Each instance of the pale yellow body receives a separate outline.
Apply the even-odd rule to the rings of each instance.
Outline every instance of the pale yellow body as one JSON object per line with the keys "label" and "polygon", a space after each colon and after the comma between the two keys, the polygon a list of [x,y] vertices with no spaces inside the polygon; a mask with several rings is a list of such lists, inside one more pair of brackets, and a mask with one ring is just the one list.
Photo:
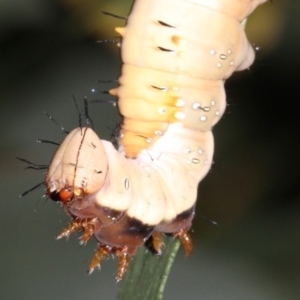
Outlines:
{"label": "pale yellow body", "polygon": [[247,15],[251,13],[256,6],[266,0],[227,0],[223,1],[211,0],[136,0],[125,28],[116,30],[122,35],[121,53],[123,62],[122,74],[119,80],[120,86],[111,92],[118,97],[118,107],[124,118],[120,135],[120,148],[118,153],[108,142],[103,142],[109,163],[107,181],[101,190],[90,197],[100,205],[127,212],[129,216],[151,225],[172,221],[177,215],[189,209],[195,204],[198,184],[208,172],[213,162],[213,138],[211,130],[221,117],[225,110],[226,104],[224,88],[224,82],[234,71],[248,68],[254,60],[254,51],[247,39],[241,23]]}
{"label": "pale yellow body", "polygon": [[[76,170],[69,164],[75,160],[66,158],[72,155],[66,149],[58,150],[49,169],[47,183],[51,190],[62,188],[63,183],[70,185],[80,185],[79,178],[85,178],[86,203],[94,203],[98,206],[126,213],[130,217],[152,226],[172,222],[177,216],[193,207],[196,201],[198,184],[208,172],[213,162],[214,141],[211,130],[224,113],[226,105],[224,82],[234,71],[248,68],[254,60],[254,52],[247,39],[241,23],[254,8],[267,0],[136,0],[125,28],[116,30],[123,36],[121,50],[123,65],[118,87],[110,92],[118,97],[118,106],[123,119],[118,152],[109,141],[100,141],[96,134],[90,134],[91,139],[87,140],[92,151],[79,162]],[[99,182],[89,189],[89,185],[96,177],[90,180],[85,174],[96,176],[92,171],[105,169],[106,160],[108,165],[107,173],[101,174]],[[73,147],[77,151],[72,139],[67,137],[60,147]],[[100,160],[103,165],[97,166]],[[91,145],[97,146],[92,150]],[[88,164],[95,161],[95,165]]]}
{"label": "pale yellow body", "polygon": [[165,134],[153,145],[152,149],[144,149],[139,155],[137,159],[129,159],[125,158],[124,153],[116,151],[111,143],[106,141],[102,141],[105,150],[108,158],[109,164],[107,179],[103,187],[96,193],[88,196],[88,200],[95,200],[98,205],[121,211],[126,211],[129,216],[150,225],[157,225],[163,221],[168,222],[172,221],[177,215],[189,209],[194,205],[197,195],[197,189],[199,181],[206,175],[210,168],[212,163],[213,147],[213,137],[211,131],[194,133],[192,136],[191,131],[176,125],[170,125]]}

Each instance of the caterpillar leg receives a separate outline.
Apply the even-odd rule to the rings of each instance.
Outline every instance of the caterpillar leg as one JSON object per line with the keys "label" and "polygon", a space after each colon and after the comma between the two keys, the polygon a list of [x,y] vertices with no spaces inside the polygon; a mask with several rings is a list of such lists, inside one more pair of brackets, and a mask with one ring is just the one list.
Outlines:
{"label": "caterpillar leg", "polygon": [[86,220],[82,222],[82,229],[84,233],[83,234],[80,240],[80,244],[82,245],[87,243],[87,241],[91,238],[95,231],[95,226],[94,221],[95,223],[96,219],[86,219]]}
{"label": "caterpillar leg", "polygon": [[63,229],[61,233],[59,233],[56,237],[56,239],[60,239],[64,237],[68,237],[67,238],[73,233],[80,230],[81,228],[81,220],[78,218],[77,218],[65,228]]}
{"label": "caterpillar leg", "polygon": [[180,241],[185,251],[187,257],[189,257],[191,254],[193,248],[192,241],[190,234],[185,230],[180,230],[173,235],[178,238]]}
{"label": "caterpillar leg", "polygon": [[82,219],[80,218],[76,218],[73,222],[68,225],[61,233],[56,236],[57,239],[60,239],[64,237],[68,237],[73,233],[77,231],[81,230],[84,232],[81,238],[80,243],[81,244],[86,244],[87,242],[91,237],[94,233],[95,229],[95,223],[96,219],[94,218],[86,218]]}
{"label": "caterpillar leg", "polygon": [[153,232],[152,237],[151,235],[152,239],[152,246],[155,252],[159,255],[161,255],[162,251],[162,249],[161,249],[164,244],[163,243],[163,233],[159,232]]}
{"label": "caterpillar leg", "polygon": [[112,248],[106,245],[100,244],[98,246],[97,252],[96,250],[94,257],[92,259],[88,268],[88,273],[91,274],[94,270],[96,267],[100,267],[100,262],[107,256],[111,253],[111,250]]}
{"label": "caterpillar leg", "polygon": [[128,267],[130,259],[130,255],[128,252],[128,248],[127,246],[121,247],[112,247],[107,245],[101,244],[99,244],[94,256],[92,259],[88,268],[88,273],[91,274],[97,266],[99,269],[101,261],[106,258],[109,254],[114,254],[118,259],[118,267],[117,271],[116,280],[118,282],[122,279]]}
{"label": "caterpillar leg", "polygon": [[114,253],[118,259],[118,268],[117,272],[116,281],[118,282],[122,279],[124,275],[127,270],[130,260],[130,255],[129,255],[127,246],[125,246],[121,248],[114,248],[113,253],[114,251]]}

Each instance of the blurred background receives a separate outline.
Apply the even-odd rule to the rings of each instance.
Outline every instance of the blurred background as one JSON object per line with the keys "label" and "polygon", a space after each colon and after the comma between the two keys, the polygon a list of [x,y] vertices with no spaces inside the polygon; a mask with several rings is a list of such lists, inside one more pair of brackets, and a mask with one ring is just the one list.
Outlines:
{"label": "blurred background", "polygon": [[[295,0],[275,1],[263,4],[247,22],[250,42],[260,47],[255,64],[248,70],[236,74],[226,83],[228,107],[223,119],[214,129],[216,148],[213,168],[200,186],[197,212],[192,231],[195,247],[192,257],[186,260],[182,251],[179,252],[168,280],[164,299],[244,300],[299,299],[300,287],[300,195],[299,191],[300,115],[297,106],[299,99],[300,58],[299,54],[300,28],[300,2]],[[68,222],[68,218],[56,204],[41,197],[44,192],[42,187],[20,199],[19,195],[43,180],[43,171],[25,170],[26,165],[15,158],[21,157],[38,164],[49,164],[56,147],[53,145],[35,143],[38,138],[60,142],[65,136],[58,126],[43,114],[44,110],[69,131],[78,126],[78,114],[72,98],[73,94],[82,108],[82,98],[108,100],[106,95],[91,93],[91,89],[107,90],[116,83],[101,85],[95,80],[113,80],[118,77],[120,66],[119,52],[115,45],[94,43],[100,39],[117,37],[112,28],[124,25],[124,21],[103,15],[100,11],[107,11],[126,17],[132,4],[130,0],[26,0],[0,0],[0,99],[1,103],[0,186],[2,197],[0,204],[1,241],[0,246],[0,299],[66,299],[79,300],[114,299],[119,285],[115,284],[116,261],[111,259],[101,264],[102,269],[89,276],[85,272],[96,245],[92,240],[86,247],[80,247],[76,236],[57,242],[54,237]],[[90,104],[90,114],[94,122],[96,131],[102,139],[109,139],[113,128],[120,119],[116,110],[111,104]],[[214,226],[204,218],[216,220],[219,225]]]}

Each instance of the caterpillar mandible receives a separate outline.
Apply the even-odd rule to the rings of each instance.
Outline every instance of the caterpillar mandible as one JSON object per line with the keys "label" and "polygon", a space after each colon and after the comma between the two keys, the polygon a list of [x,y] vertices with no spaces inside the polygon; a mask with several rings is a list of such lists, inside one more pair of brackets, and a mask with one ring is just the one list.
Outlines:
{"label": "caterpillar mandible", "polygon": [[98,241],[98,249],[89,267],[90,273],[106,255],[113,253],[119,258],[119,264],[116,279],[121,280],[131,257],[148,238],[154,235],[154,248],[159,254],[161,250],[161,234],[170,233],[179,238],[188,256],[192,250],[192,243],[188,232],[193,218],[198,184],[210,169],[213,157],[214,144],[211,130],[221,117],[225,109],[224,81],[235,71],[248,68],[254,60],[254,51],[247,39],[241,23],[255,8],[267,0],[135,0],[126,27],[115,30],[122,35],[121,53],[123,64],[118,87],[109,92],[118,97],[118,110],[123,117],[119,139],[119,147],[117,151],[110,142],[99,139],[93,131],[87,128],[75,129],[62,144],[54,156],[46,178],[46,185],[49,197],[60,202],[73,221],[58,237],[68,236],[78,230],[84,231],[80,243],[86,243],[92,235]]}

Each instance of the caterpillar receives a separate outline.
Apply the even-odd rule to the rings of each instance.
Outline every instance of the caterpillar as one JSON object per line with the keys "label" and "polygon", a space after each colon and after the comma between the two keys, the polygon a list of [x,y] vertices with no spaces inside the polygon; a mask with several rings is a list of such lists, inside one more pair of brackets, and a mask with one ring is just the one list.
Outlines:
{"label": "caterpillar", "polygon": [[85,244],[93,235],[99,246],[88,268],[91,273],[109,253],[118,256],[117,282],[122,279],[131,258],[139,247],[152,236],[154,250],[161,253],[162,234],[167,233],[179,238],[188,256],[192,250],[192,243],[189,231],[194,214],[198,184],[208,172],[213,162],[214,139],[211,130],[224,113],[226,105],[224,82],[234,71],[246,69],[252,64],[255,54],[243,30],[242,21],[258,6],[267,0],[135,0],[125,28],[115,28],[122,38],[121,53],[123,64],[118,86],[109,92],[118,98],[117,105],[122,118],[117,150],[109,141],[101,140],[93,130],[87,127],[74,129],[64,140],[53,157],[45,180],[48,196],[59,203],[73,220],[57,237],[62,238],[76,231],[83,231],[80,243]]}

